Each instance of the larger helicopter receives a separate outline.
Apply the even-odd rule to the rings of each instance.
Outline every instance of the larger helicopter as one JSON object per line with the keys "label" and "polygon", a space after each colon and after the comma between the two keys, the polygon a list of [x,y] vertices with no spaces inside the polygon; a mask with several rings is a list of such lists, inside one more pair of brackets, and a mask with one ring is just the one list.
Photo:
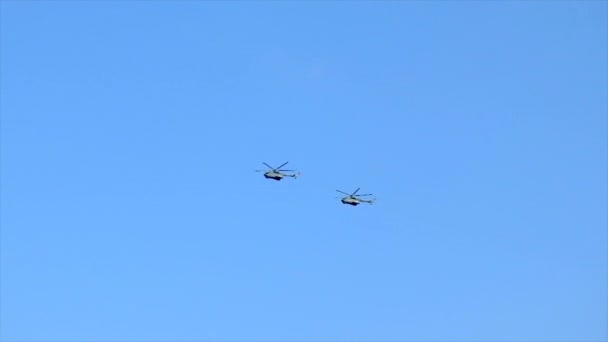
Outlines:
{"label": "larger helicopter", "polygon": [[370,200],[367,200],[359,198],[359,196],[369,196],[373,194],[361,194],[357,195],[356,193],[361,189],[359,188],[356,190],[351,194],[338,190],[336,190],[336,191],[346,195],[348,195],[340,200],[344,204],[353,205],[351,206],[356,206],[362,203],[366,203],[371,204],[375,201],[375,198]]}
{"label": "larger helicopter", "polygon": [[279,181],[285,177],[289,177],[296,178],[300,175],[299,171],[293,174],[282,173],[285,172],[293,172],[296,170],[285,170],[280,168],[284,166],[289,162],[286,162],[280,166],[276,168],[271,167],[271,166],[264,162],[262,163],[267,166],[270,170],[264,171],[266,170],[256,170],[256,172],[264,172],[264,177],[267,179],[271,179]]}

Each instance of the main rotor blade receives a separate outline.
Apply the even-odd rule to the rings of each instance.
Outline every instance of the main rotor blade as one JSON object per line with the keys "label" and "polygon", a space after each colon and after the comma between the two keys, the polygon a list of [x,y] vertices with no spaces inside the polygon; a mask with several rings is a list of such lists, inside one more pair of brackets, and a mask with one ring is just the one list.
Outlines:
{"label": "main rotor blade", "polygon": [[273,169],[273,170],[275,169],[266,163],[264,162],[262,163],[271,169]]}
{"label": "main rotor blade", "polygon": [[359,188],[353,192],[352,195],[354,195],[361,189]]}
{"label": "main rotor blade", "polygon": [[292,172],[296,170],[290,170],[280,169],[276,171],[287,171]]}
{"label": "main rotor blade", "polygon": [[369,196],[373,194],[361,194],[357,195],[354,195],[358,197],[359,196]]}
{"label": "main rotor blade", "polygon": [[336,190],[336,191],[349,196],[351,195],[349,194],[339,190]]}
{"label": "main rotor blade", "polygon": [[277,169],[279,169],[289,163],[287,162],[285,162],[285,163],[276,168]]}

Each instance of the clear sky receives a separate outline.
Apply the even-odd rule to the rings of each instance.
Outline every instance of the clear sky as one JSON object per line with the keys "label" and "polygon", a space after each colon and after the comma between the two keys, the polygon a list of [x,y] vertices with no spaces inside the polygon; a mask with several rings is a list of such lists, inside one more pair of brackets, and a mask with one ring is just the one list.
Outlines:
{"label": "clear sky", "polygon": [[[244,1],[1,1],[1,274],[0,337],[2,341],[494,341],[606,341],[608,337],[608,161],[608,4],[603,1],[384,1]],[[302,173],[300,179],[267,180],[253,170],[287,162]],[[350,192],[358,188],[377,197],[377,203],[352,207],[340,203],[336,190]]]}

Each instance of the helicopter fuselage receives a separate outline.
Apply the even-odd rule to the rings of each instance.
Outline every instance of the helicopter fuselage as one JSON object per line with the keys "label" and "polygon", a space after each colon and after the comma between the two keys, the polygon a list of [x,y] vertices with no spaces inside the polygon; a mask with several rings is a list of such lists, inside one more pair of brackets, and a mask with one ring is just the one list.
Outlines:
{"label": "helicopter fuselage", "polygon": [[356,206],[360,204],[360,201],[357,199],[350,197],[345,197],[341,199],[341,202],[344,204],[353,205],[351,206]]}
{"label": "helicopter fuselage", "polygon": [[263,174],[266,179],[271,179],[279,181],[284,177],[284,175],[280,173],[272,171],[269,171]]}

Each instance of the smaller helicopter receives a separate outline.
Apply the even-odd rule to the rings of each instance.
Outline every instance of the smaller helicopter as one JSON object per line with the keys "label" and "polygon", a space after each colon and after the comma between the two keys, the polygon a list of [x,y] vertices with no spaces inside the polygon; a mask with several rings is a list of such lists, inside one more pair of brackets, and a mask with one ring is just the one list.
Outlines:
{"label": "smaller helicopter", "polygon": [[[296,170],[284,170],[280,168],[284,166],[289,162],[286,162],[280,166],[276,168],[271,167],[271,166],[264,162],[262,163],[271,169],[264,172],[264,177],[267,179],[271,179],[279,181],[283,178],[286,177],[291,177],[296,178],[301,174],[298,172],[294,174],[287,174],[282,172],[292,172]],[[256,172],[262,172],[265,170],[256,170]]]}
{"label": "smaller helicopter", "polygon": [[364,194],[356,195],[356,193],[361,189],[359,188],[356,190],[351,194],[349,194],[339,190],[335,190],[341,193],[347,195],[347,197],[342,198],[341,201],[343,204],[348,204],[353,206],[357,206],[361,203],[367,203],[372,204],[375,200],[375,198],[370,200],[365,200],[357,197],[362,196],[369,196],[372,194]]}

